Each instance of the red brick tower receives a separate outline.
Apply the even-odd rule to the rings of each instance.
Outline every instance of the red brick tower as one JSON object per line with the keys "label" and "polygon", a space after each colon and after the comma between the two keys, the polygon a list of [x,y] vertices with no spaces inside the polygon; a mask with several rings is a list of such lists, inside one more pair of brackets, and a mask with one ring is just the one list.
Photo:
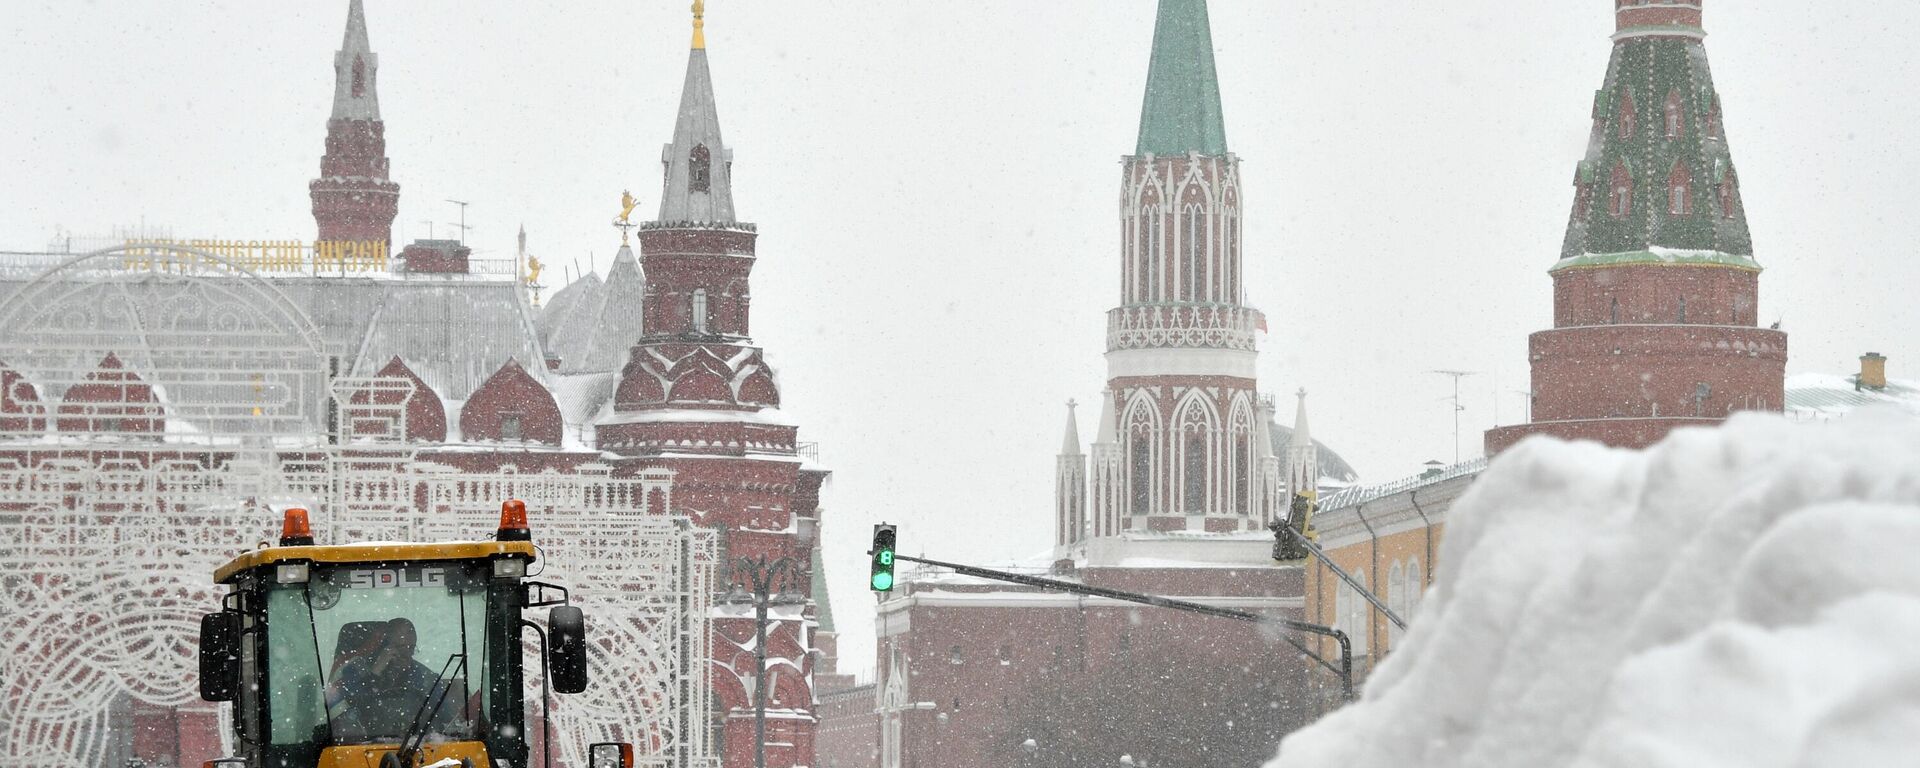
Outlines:
{"label": "red brick tower", "polygon": [[1680,425],[1713,423],[1738,410],[1781,410],[1784,399],[1785,333],[1758,326],[1757,279],[1759,275],[1723,123],[1721,100],[1713,85],[1703,40],[1700,0],[1615,0],[1618,28],[1604,85],[1595,97],[1590,148],[1574,173],[1575,200],[1560,261],[1549,270],[1554,282],[1554,328],[1532,334],[1529,345],[1534,397],[1531,423],[1489,430],[1484,441],[1490,455],[1535,432],[1632,448],[1648,445]]}
{"label": "red brick tower", "polygon": [[[790,597],[772,607],[767,635],[767,766],[814,765],[813,673],[815,616],[808,571],[816,541],[819,490],[827,472],[803,464],[796,445],[797,427],[782,418],[776,377],[749,336],[750,273],[755,260],[756,228],[736,218],[731,193],[731,153],[723,141],[696,2],[695,33],[672,142],[663,149],[664,180],[658,219],[641,225],[638,236],[645,281],[640,339],[631,349],[613,398],[612,413],[595,423],[598,447],[624,455],[623,470],[662,467],[676,470],[675,512],[722,532],[723,562],[732,568],[746,557],[787,558],[797,566],[781,591]],[[715,618],[713,685],[721,717],[724,766],[744,768],[755,764],[755,612],[752,606],[723,601]],[[745,574],[737,569],[730,580],[742,584]]]}
{"label": "red brick tower", "polygon": [[[1128,529],[1224,532],[1261,529],[1268,519],[1277,464],[1257,438],[1260,409],[1255,377],[1255,329],[1264,323],[1259,312],[1244,303],[1240,234],[1242,207],[1237,156],[1227,150],[1205,3],[1161,2],[1135,154],[1122,159],[1120,305],[1108,312],[1108,391],[1116,424],[1099,427],[1117,438],[1115,446],[1095,445],[1096,456],[1118,452],[1121,473],[1094,472],[1092,529],[1097,536]],[[1102,478],[1121,483],[1118,489],[1102,486]]]}
{"label": "red brick tower", "polygon": [[390,244],[392,221],[396,217],[399,186],[388,179],[389,161],[385,155],[384,126],[380,116],[376,85],[378,60],[369,45],[362,0],[351,0],[343,43],[334,60],[336,85],[320,176],[310,182],[310,192],[319,241],[370,242]]}

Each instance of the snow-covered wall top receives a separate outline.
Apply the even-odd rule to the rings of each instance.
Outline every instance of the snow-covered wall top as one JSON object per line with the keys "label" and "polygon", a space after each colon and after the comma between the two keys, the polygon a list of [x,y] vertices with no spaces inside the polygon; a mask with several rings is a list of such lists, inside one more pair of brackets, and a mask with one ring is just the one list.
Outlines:
{"label": "snow-covered wall top", "polygon": [[1912,736],[1920,723],[1920,562],[1911,553],[1920,536],[1920,420],[1884,407],[1826,423],[1797,423],[1772,415],[1738,414],[1719,429],[1683,429],[1642,453],[1546,439],[1529,440],[1502,454],[1453,509],[1434,584],[1398,649],[1375,672],[1360,701],[1287,738],[1270,768],[1309,766],[1614,766],[1655,767],[1887,765],[1912,761]]}

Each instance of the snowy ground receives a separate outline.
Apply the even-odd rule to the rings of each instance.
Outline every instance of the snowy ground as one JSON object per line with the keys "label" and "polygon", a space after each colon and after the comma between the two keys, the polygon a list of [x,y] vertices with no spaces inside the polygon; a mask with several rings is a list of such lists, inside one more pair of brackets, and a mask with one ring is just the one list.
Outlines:
{"label": "snowy ground", "polygon": [[1426,766],[1522,767],[1555,766],[1714,767],[1920,765],[1920,421],[1889,409],[1822,424],[1795,424],[1774,416],[1740,415],[1718,430],[1684,430],[1643,453],[1546,440],[1529,440],[1499,458],[1453,511],[1434,584],[1400,649],[1377,669],[1360,701],[1287,738],[1270,768]]}

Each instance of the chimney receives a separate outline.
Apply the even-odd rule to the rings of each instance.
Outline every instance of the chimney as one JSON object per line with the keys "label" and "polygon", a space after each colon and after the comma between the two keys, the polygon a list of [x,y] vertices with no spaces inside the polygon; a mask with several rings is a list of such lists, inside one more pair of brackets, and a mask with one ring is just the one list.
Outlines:
{"label": "chimney", "polygon": [[1868,352],[1860,357],[1860,370],[1857,380],[1859,387],[1881,390],[1885,388],[1887,382],[1885,368],[1886,358],[1876,352]]}
{"label": "chimney", "polygon": [[465,274],[469,273],[469,256],[472,251],[457,240],[443,240],[421,239],[405,247],[401,254],[402,271],[412,273]]}

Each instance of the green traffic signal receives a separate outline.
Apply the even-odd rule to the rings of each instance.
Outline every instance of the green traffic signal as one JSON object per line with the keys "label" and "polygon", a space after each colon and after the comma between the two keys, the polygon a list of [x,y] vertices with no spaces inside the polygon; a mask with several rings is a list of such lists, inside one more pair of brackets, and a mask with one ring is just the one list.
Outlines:
{"label": "green traffic signal", "polygon": [[895,583],[894,566],[895,562],[896,526],[881,523],[874,526],[872,545],[869,552],[872,556],[870,583],[870,588],[875,591],[891,591]]}

